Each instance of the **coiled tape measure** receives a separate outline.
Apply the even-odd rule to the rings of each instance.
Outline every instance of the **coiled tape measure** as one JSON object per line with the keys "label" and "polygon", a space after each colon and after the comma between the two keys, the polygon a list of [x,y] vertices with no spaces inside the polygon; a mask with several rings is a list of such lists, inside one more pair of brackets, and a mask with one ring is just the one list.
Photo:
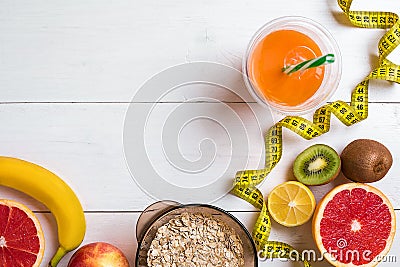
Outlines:
{"label": "coiled tape measure", "polygon": [[379,66],[375,69],[361,82],[356,86],[352,93],[350,105],[340,100],[325,105],[315,111],[312,122],[299,116],[287,116],[269,129],[265,136],[265,168],[260,170],[246,170],[237,172],[231,193],[245,200],[261,211],[255,225],[252,233],[253,239],[259,252],[259,256],[267,258],[287,258],[303,261],[304,266],[311,266],[295,249],[288,244],[276,241],[268,241],[271,228],[271,224],[267,207],[262,194],[256,186],[262,182],[280,160],[282,153],[282,127],[287,128],[304,138],[308,140],[321,135],[329,131],[330,126],[331,114],[334,114],[345,126],[350,126],[367,118],[368,114],[368,92],[369,80],[374,79],[385,80],[393,82],[400,83],[400,66],[395,64],[386,58],[400,43],[400,21],[397,14],[390,12],[360,11],[350,11],[352,0],[338,0],[338,4],[353,25],[365,28],[390,28],[380,40],[378,45],[379,57]]}

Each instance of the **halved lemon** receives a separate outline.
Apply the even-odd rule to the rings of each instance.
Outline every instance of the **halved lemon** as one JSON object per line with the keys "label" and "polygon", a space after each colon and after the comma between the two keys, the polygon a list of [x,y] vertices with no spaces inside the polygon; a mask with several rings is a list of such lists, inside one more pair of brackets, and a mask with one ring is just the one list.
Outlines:
{"label": "halved lemon", "polygon": [[268,197],[268,210],[273,219],[280,224],[290,227],[297,226],[304,224],[312,217],[316,204],[315,197],[308,187],[301,183],[296,181],[289,181],[275,187],[270,193]]}

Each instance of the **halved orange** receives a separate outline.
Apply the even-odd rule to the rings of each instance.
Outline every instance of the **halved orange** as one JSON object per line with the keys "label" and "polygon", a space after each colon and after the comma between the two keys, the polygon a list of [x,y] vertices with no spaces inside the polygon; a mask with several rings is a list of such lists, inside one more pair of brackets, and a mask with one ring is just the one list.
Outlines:
{"label": "halved orange", "polygon": [[301,225],[308,221],[312,216],[315,208],[316,202],[313,194],[308,187],[301,183],[296,181],[289,181],[275,187],[270,193],[268,197],[268,209],[270,214],[275,221],[285,226],[291,227]]}
{"label": "halved orange", "polygon": [[11,200],[0,200],[0,266],[5,267],[13,267],[17,266],[30,267],[38,267],[43,259],[44,249],[44,235],[38,220],[32,211],[22,204]]}
{"label": "halved orange", "polygon": [[385,256],[389,251],[394,238],[396,225],[394,209],[386,196],[376,188],[369,185],[358,183],[348,183],[336,187],[329,192],[321,201],[316,209],[313,221],[313,236],[318,247],[321,252],[328,261],[335,266],[358,267],[376,266]]}

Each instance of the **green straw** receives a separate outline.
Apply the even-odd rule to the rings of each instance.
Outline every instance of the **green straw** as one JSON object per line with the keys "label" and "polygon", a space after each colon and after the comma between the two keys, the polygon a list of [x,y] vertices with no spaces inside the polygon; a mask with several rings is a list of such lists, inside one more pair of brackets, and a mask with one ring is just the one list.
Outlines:
{"label": "green straw", "polygon": [[307,69],[316,67],[332,63],[336,60],[333,54],[327,54],[327,55],[315,58],[315,59],[308,60],[295,65],[289,65],[283,68],[282,69],[283,72],[288,75],[294,72],[299,71],[305,70]]}

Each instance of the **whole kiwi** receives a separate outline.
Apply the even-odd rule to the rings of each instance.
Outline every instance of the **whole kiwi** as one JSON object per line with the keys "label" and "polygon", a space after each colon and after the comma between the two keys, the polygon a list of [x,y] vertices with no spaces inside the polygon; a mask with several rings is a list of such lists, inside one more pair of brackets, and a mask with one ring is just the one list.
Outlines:
{"label": "whole kiwi", "polygon": [[383,178],[391,167],[393,160],[390,151],[382,144],[376,141],[368,139],[358,139],[353,141],[345,147],[341,155],[342,169],[343,174],[349,179],[356,182],[369,183],[377,181]]}

